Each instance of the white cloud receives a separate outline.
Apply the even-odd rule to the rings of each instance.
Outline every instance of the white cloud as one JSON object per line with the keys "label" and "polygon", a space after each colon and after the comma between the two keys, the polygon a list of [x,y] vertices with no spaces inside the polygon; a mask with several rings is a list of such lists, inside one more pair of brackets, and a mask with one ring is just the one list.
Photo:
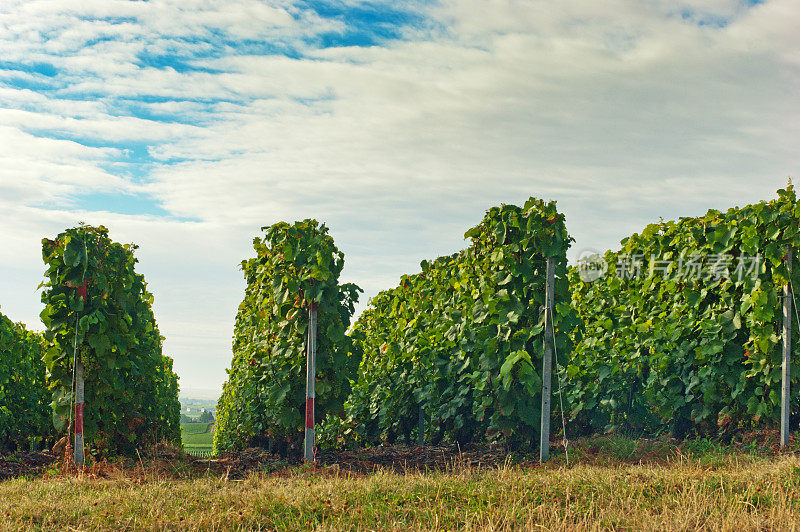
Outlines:
{"label": "white cloud", "polygon": [[[463,247],[462,235],[492,204],[523,201],[530,195],[558,200],[579,248],[606,248],[660,216],[671,218],[768,198],[797,170],[796,142],[800,126],[799,35],[794,26],[800,11],[793,1],[776,0],[752,7],[738,1],[672,2],[617,0],[602,3],[577,0],[556,3],[451,1],[423,8],[426,24],[402,29],[403,38],[380,46],[316,49],[307,43],[325,32],[346,32],[346,21],[325,19],[286,3],[241,2],[189,2],[28,2],[0,12],[0,42],[10,61],[52,63],[59,72],[53,77],[21,73],[15,79],[0,72],[0,112],[0,219],[4,233],[14,234],[0,252],[0,272],[23,272],[27,283],[40,271],[38,240],[82,219],[106,223],[119,240],[139,241],[141,265],[155,293],[157,317],[178,367],[190,387],[211,387],[220,383],[229,360],[230,329],[243,286],[236,268],[261,224],[311,217],[326,220],[347,258],[346,278],[364,286],[370,296],[425,259]],[[77,212],[30,207],[45,201],[97,190],[147,193],[173,215],[198,221]],[[109,162],[119,158],[119,144],[146,143],[153,158],[146,183],[110,174]],[[301,49],[303,58],[261,54],[202,41],[216,31],[234,39],[265,39]],[[34,320],[38,303],[18,290],[19,282],[0,281],[0,301],[6,313]],[[138,57],[142,53],[184,55],[191,69],[145,67]],[[46,137],[54,132],[108,147],[98,148]],[[34,83],[55,83],[50,91],[23,88]],[[131,105],[156,117],[136,117]],[[95,20],[101,16],[123,17],[115,22]],[[160,121],[163,114],[187,123]]]}

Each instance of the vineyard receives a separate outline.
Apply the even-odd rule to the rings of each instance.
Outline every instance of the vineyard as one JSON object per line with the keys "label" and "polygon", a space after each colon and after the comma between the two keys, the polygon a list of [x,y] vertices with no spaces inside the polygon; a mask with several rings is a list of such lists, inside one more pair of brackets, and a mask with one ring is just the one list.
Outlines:
{"label": "vineyard", "polygon": [[[786,255],[798,249],[798,223],[800,211],[793,189],[779,190],[778,199],[723,212],[709,211],[705,216],[649,225],[640,233],[625,239],[619,252],[607,252],[601,261],[610,268],[609,275],[590,282],[583,281],[577,268],[572,270],[573,306],[579,311],[582,326],[575,338],[575,349],[567,367],[567,394],[571,417],[583,431],[625,430],[640,434],[655,434],[667,427],[680,439],[688,434],[730,437],[735,432],[779,423],[782,372],[781,331],[782,290],[789,283],[791,299],[800,278],[798,269],[788,271]],[[793,387],[800,374],[796,365],[790,373]],[[791,409],[798,412],[798,397],[795,393]],[[790,350],[798,346],[795,337]]]}
{"label": "vineyard", "polygon": [[50,433],[49,396],[46,389],[46,376],[45,365],[41,358],[45,339],[41,335],[26,330],[23,325],[14,323],[5,316],[0,313],[0,452],[9,450],[26,449],[31,445],[35,446],[38,441],[47,441]]}
{"label": "vineyard", "polygon": [[[378,293],[345,336],[358,288],[337,286],[343,260],[324,228],[314,221],[268,227],[266,239],[255,239],[256,258],[242,262],[248,288],[237,319],[234,362],[219,408],[227,417],[214,445],[218,452],[262,444],[283,453],[298,448],[302,433],[303,379],[310,289],[324,310],[339,304],[332,323],[323,317],[315,420],[320,426],[320,448],[347,448],[393,443],[501,443],[511,448],[538,444],[541,416],[545,343],[545,263],[554,260],[553,345],[556,395],[550,421],[563,438],[614,431],[651,437],[661,435],[731,438],[734,434],[779,424],[782,375],[781,293],[797,283],[798,273],[789,269],[787,251],[797,249],[799,208],[791,185],[771,201],[650,226],[622,241],[622,248],[569,267],[565,254],[573,241],[555,204],[531,198],[521,207],[506,205],[490,209],[481,223],[464,234],[471,246],[456,254],[421,263],[421,272],[403,276],[398,287]],[[788,376],[794,386],[800,373],[793,369]]]}
{"label": "vineyard", "polygon": [[573,241],[556,203],[531,198],[522,205],[493,206],[465,235],[468,247],[452,255],[421,261],[420,271],[402,276],[397,286],[379,292],[353,322],[361,288],[340,281],[345,262],[326,225],[314,220],[274,224],[253,240],[254,255],[240,262],[246,285],[233,330],[233,357],[213,423],[181,422],[177,380],[152,311],[154,297],[136,266],[135,245],[112,242],[106,228],[79,225],[41,243],[46,275],[41,290],[43,333],[32,332],[0,314],[0,480],[26,477],[18,482],[0,482],[0,513],[11,528],[278,528],[282,529],[341,528],[528,528],[532,526],[676,529],[784,529],[796,522],[800,441],[787,432],[800,421],[800,400],[789,394],[800,374],[787,358],[796,350],[794,290],[800,275],[791,265],[800,246],[800,206],[790,185],[773,200],[696,217],[655,223],[622,240],[620,249],[566,260]]}
{"label": "vineyard", "polygon": [[34,333],[0,315],[0,400],[0,450],[25,450],[42,446],[48,447],[64,435],[80,437],[96,457],[135,452],[138,448],[162,441],[180,442],[179,412],[177,375],[172,371],[172,360],[162,353],[162,340],[151,307],[153,300],[142,275],[135,272],[134,245],[123,245],[109,240],[107,228],[82,225],[42,241],[42,254],[46,267],[42,290],[44,334]]}
{"label": "vineyard", "polygon": [[[217,409],[214,433],[183,434],[187,445],[222,454],[257,446],[296,459],[311,426],[315,453],[399,443],[435,446],[478,444],[530,450],[543,441],[539,432],[552,425],[554,437],[567,438],[612,432],[641,436],[710,437],[728,441],[737,434],[777,426],[781,421],[782,383],[796,385],[800,374],[795,368],[784,375],[784,352],[793,352],[798,342],[784,343],[787,314],[800,273],[789,266],[800,243],[800,208],[791,185],[771,201],[651,225],[623,240],[620,248],[568,265],[567,253],[573,241],[556,203],[531,198],[521,206],[505,205],[489,209],[481,222],[464,234],[470,245],[456,254],[422,261],[420,272],[402,276],[397,287],[379,292],[355,322],[351,323],[361,288],[339,281],[345,260],[325,225],[313,220],[271,225],[253,241],[255,256],[240,263],[247,285],[235,322],[232,363]],[[112,242],[106,228],[79,225],[41,243],[46,268],[42,291],[44,334],[32,332],[0,315],[0,451],[50,445],[64,435],[80,434],[95,457],[129,454],[157,442],[181,442],[177,380],[152,311],[153,296],[136,268],[135,246]],[[544,369],[552,356],[553,408],[544,409],[548,377]],[[796,393],[787,406],[798,411]]]}
{"label": "vineyard", "polygon": [[425,440],[424,426],[429,426],[430,443],[506,440],[512,442],[537,442],[540,423],[544,322],[545,268],[548,256],[555,258],[555,299],[563,304],[556,306],[555,320],[557,350],[565,360],[571,351],[570,334],[578,323],[575,311],[563,303],[569,300],[566,253],[571,241],[555,204],[531,199],[523,207],[507,206],[490,209],[482,223],[466,232],[472,246],[457,254],[422,263],[422,273],[404,276],[399,287],[379,293],[353,327],[353,337],[364,354],[354,391],[348,403],[348,430],[356,443],[376,444],[403,436],[406,442]]}
{"label": "vineyard", "polygon": [[361,289],[354,285],[337,283],[344,264],[343,254],[337,249],[326,227],[312,220],[292,224],[280,223],[265,229],[265,238],[256,238],[253,243],[257,256],[241,263],[247,283],[247,289],[236,318],[233,347],[234,359],[217,408],[217,424],[214,436],[214,446],[217,451],[241,448],[248,444],[268,444],[285,452],[287,447],[298,448],[305,414],[300,406],[305,404],[305,350],[309,311],[313,306],[318,316],[320,334],[317,340],[319,350],[326,355],[318,359],[317,369],[318,411],[322,416],[341,413],[361,358],[346,333]]}
{"label": "vineyard", "polygon": [[194,456],[203,457],[211,456],[213,453],[213,443],[214,423],[196,422],[181,423],[181,438],[183,446],[186,452]]}
{"label": "vineyard", "polygon": [[0,0],[0,531],[597,532],[800,532],[800,121],[800,0],[574,0]]}
{"label": "vineyard", "polygon": [[112,242],[105,227],[81,226],[58,235],[55,240],[43,239],[43,257],[47,267],[42,300],[46,307],[40,315],[47,328],[45,335],[48,343],[43,357],[49,373],[49,388],[53,393],[53,417],[56,430],[64,430],[71,420],[72,406],[75,402],[74,389],[76,363],[84,366],[86,374],[86,401],[90,406],[85,415],[85,439],[92,440],[99,451],[127,452],[143,443],[154,443],[163,439],[176,441],[180,438],[177,377],[172,370],[172,361],[161,353],[162,340],[151,309],[153,295],[148,292],[142,275],[135,273],[134,246]]}

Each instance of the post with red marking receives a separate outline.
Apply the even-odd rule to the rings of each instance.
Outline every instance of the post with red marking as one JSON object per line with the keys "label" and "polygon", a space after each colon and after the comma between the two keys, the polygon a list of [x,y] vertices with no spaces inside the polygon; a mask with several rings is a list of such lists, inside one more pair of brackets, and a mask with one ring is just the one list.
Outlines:
{"label": "post with red marking", "polygon": [[84,464],[84,440],[83,436],[84,420],[84,378],[83,365],[78,354],[77,354],[76,359],[75,377],[76,379],[75,410],[74,463],[81,468]]}
{"label": "post with red marking", "polygon": [[[83,467],[85,459],[84,452],[84,439],[83,435],[84,423],[84,408],[85,404],[84,395],[84,368],[79,354],[77,350],[77,339],[74,348],[75,350],[75,419],[74,454],[74,462],[76,466]],[[88,299],[88,293],[86,280],[84,279],[82,285],[78,288],[77,293],[83,299],[85,304]]]}
{"label": "post with red marking", "polygon": [[315,461],[314,451],[315,435],[315,422],[314,413],[315,391],[316,340],[317,332],[317,303],[313,302],[309,310],[309,320],[307,342],[307,382],[305,428],[304,457],[305,462],[311,463]]}

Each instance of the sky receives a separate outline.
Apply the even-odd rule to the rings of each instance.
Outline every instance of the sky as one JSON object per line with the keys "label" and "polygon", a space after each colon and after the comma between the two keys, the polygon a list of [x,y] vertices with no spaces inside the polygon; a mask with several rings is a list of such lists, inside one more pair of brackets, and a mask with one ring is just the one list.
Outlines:
{"label": "sky", "polygon": [[738,1],[583,0],[539,1],[363,1],[151,0],[4,0],[0,5],[0,312],[39,331],[40,294],[35,289],[43,277],[40,242],[81,221],[106,225],[115,241],[138,243],[138,267],[155,295],[154,312],[181,381],[182,396],[215,397],[226,377],[235,314],[245,288],[238,262],[253,255],[252,240],[264,225],[312,217],[324,221],[347,259],[342,279],[365,288],[359,311],[378,290],[395,286],[401,274],[419,271],[419,262],[464,248],[463,232],[479,222],[485,210],[501,203],[521,204],[530,196],[557,200],[575,242],[569,256],[574,259],[583,250],[617,248],[620,239],[654,221],[692,215],[773,198],[800,167],[800,4],[794,0]]}

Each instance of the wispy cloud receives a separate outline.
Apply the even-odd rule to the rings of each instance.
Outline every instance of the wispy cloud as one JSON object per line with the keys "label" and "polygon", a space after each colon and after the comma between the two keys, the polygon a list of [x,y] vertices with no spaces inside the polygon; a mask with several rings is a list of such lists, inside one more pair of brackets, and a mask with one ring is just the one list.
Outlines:
{"label": "wispy cloud", "polygon": [[796,145],[800,126],[800,36],[795,27],[800,11],[790,0],[681,2],[618,0],[600,3],[583,0],[549,3],[505,0],[424,2],[101,1],[73,2],[34,0],[0,5],[0,222],[6,235],[0,250],[0,303],[6,313],[35,325],[38,304],[33,289],[41,272],[38,240],[80,220],[109,225],[115,238],[140,242],[140,265],[156,294],[157,317],[187,387],[218,386],[229,358],[230,328],[243,285],[236,268],[258,227],[280,219],[319,218],[327,221],[347,257],[346,276],[374,293],[426,258],[459,249],[463,231],[494,203],[523,201],[529,195],[558,199],[580,247],[613,247],[618,239],[660,216],[674,217],[766,198],[797,171]]}

